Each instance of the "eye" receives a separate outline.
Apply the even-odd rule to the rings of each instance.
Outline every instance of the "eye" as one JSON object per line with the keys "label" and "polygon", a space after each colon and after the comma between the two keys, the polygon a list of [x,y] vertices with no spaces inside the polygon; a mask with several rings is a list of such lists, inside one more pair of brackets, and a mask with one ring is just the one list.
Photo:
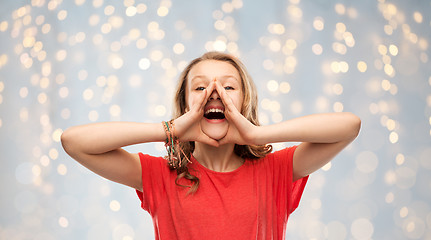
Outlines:
{"label": "eye", "polygon": [[226,86],[225,88],[224,86],[225,90],[234,90],[234,88],[230,86]]}
{"label": "eye", "polygon": [[202,91],[205,90],[205,87],[198,87],[194,90]]}

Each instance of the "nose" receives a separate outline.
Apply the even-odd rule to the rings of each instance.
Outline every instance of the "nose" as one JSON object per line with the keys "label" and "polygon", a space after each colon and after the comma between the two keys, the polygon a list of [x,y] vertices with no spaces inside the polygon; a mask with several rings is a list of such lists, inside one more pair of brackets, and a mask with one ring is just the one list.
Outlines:
{"label": "nose", "polygon": [[209,98],[209,101],[216,100],[220,100],[220,97],[217,91],[215,90],[217,89],[214,89]]}

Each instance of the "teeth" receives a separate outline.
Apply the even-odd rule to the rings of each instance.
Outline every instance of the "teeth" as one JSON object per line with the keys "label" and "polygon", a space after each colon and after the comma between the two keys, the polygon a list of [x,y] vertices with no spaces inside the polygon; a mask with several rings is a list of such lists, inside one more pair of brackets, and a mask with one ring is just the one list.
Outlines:
{"label": "teeth", "polygon": [[214,109],[208,109],[205,113],[205,114],[217,112],[225,114],[224,113],[224,111],[220,109],[212,108]]}

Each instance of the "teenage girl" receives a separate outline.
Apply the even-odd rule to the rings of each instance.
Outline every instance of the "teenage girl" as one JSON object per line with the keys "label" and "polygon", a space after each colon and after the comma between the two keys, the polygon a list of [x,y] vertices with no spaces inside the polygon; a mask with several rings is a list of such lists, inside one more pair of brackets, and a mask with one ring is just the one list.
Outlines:
{"label": "teenage girl", "polygon": [[[117,122],[96,123],[72,127],[63,132],[61,139],[65,151],[78,162],[97,174],[114,181],[136,189],[142,208],[149,212],[153,219],[156,239],[284,239],[286,226],[289,215],[297,207],[309,175],[327,163],[357,137],[362,121],[352,113],[330,113],[305,116],[266,126],[260,126],[257,117],[257,91],[243,64],[233,56],[217,52],[209,52],[191,62],[181,74],[175,98],[173,120],[161,123]],[[148,142],[165,142],[168,153],[167,157],[157,157],[144,154],[127,152],[121,147]],[[289,147],[273,153],[270,142],[302,142],[297,146]]]}

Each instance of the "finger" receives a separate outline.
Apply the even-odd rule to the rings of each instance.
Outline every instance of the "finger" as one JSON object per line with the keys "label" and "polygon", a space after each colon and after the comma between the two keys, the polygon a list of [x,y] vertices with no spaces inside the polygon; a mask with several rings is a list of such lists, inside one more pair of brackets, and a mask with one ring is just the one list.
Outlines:
{"label": "finger", "polygon": [[219,142],[220,146],[225,144],[229,143],[229,142],[227,137],[223,137],[223,138],[219,140]]}
{"label": "finger", "polygon": [[220,146],[219,142],[214,139],[211,138],[206,135],[204,135],[197,141],[216,147],[219,147]]}
{"label": "finger", "polygon": [[214,79],[213,83],[214,83],[216,90],[218,93],[218,94],[221,98],[222,102],[226,105],[225,98],[226,98],[225,94],[227,94],[225,90],[222,86],[220,82],[215,79]]}
{"label": "finger", "polygon": [[226,91],[220,83],[219,81],[215,81],[215,83],[216,89],[220,96],[223,103],[228,109],[228,110],[233,111],[237,110],[233,103],[232,99],[230,97],[227,93]]}
{"label": "finger", "polygon": [[218,91],[222,101],[225,107],[225,115],[228,120],[232,120],[233,118],[237,118],[242,115],[236,107],[233,102],[233,101],[227,92],[217,80],[216,85],[217,91]]}
{"label": "finger", "polygon": [[198,105],[197,103],[197,107],[198,109],[196,110],[202,110],[204,105],[206,104],[207,100],[206,101],[207,97],[206,97],[208,94],[208,92],[206,88],[205,91],[204,89],[201,95],[201,99],[200,100]]}
{"label": "finger", "polygon": [[206,87],[206,92],[205,100],[203,103],[202,109],[206,104],[206,103],[213,92],[216,86],[215,85],[214,81],[211,81],[207,88]]}
{"label": "finger", "polygon": [[206,104],[209,94],[213,91],[210,83],[209,87],[203,90],[200,96],[200,98],[192,107],[192,109],[199,112],[200,110],[204,110],[203,109]]}
{"label": "finger", "polygon": [[195,109],[197,111],[203,111],[204,108],[207,102],[209,97],[213,91],[214,87],[214,83],[211,82],[207,88],[201,93],[201,98],[196,105],[197,105]]}

